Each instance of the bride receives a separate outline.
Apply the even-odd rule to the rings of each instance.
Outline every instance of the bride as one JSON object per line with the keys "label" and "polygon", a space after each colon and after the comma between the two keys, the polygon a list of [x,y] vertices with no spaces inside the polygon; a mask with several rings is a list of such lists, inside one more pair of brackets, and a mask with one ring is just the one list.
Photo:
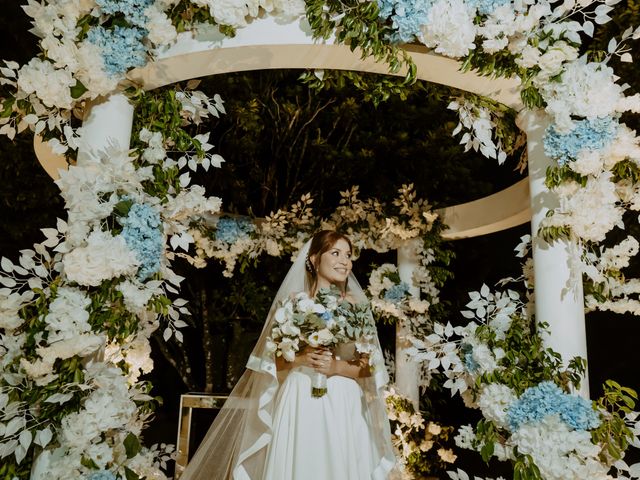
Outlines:
{"label": "bride", "polygon": [[[300,251],[275,297],[260,337],[249,359],[246,370],[220,411],[195,455],[180,478],[187,480],[386,480],[395,463],[382,389],[389,380],[376,337],[371,362],[356,352],[354,343],[341,344],[333,350],[307,347],[298,352],[291,363],[273,355],[266,346],[267,338],[271,335],[275,312],[282,302],[296,293],[305,291],[312,297],[322,288],[334,285],[339,288],[344,299],[352,303],[366,302],[367,298],[351,272],[352,245],[349,238],[335,231],[325,230],[317,233]],[[319,398],[312,396],[312,379],[317,371],[327,376],[327,393]]]}

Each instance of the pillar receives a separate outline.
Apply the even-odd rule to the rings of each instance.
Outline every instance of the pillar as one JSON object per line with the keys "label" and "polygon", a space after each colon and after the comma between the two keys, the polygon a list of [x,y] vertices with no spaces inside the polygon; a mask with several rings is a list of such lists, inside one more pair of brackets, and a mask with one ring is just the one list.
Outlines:
{"label": "pillar", "polygon": [[[580,249],[574,240],[558,240],[551,245],[536,235],[540,224],[549,210],[559,206],[559,199],[545,185],[546,171],[549,166],[556,165],[555,161],[546,156],[543,146],[543,138],[546,127],[550,124],[549,118],[541,111],[520,112],[517,124],[527,135],[528,162],[532,219],[531,224],[535,285],[535,313],[537,322],[545,322],[549,324],[549,333],[544,339],[545,345],[560,353],[565,364],[576,355],[587,359],[587,353],[583,287],[580,272],[572,271],[580,254]],[[587,398],[589,397],[588,375],[586,373],[578,393]],[[570,282],[570,278],[579,280]]]}
{"label": "pillar", "polygon": [[[395,365],[396,367],[395,378],[396,387],[400,393],[412,401],[416,409],[418,408],[419,398],[419,389],[418,385],[419,377],[419,364],[408,357],[406,350],[413,346],[408,338],[411,333],[410,327],[399,322],[396,323],[396,348]],[[412,294],[417,294],[418,290],[413,281],[413,273],[419,265],[419,257],[417,253],[417,249],[420,245],[420,239],[414,239],[406,242],[397,250],[397,263],[400,279],[409,285]]]}
{"label": "pillar", "polygon": [[78,154],[78,165],[91,160],[102,150],[115,147],[119,150],[128,151],[130,143],[134,108],[125,95],[121,93],[115,93],[106,97],[102,97],[93,101],[86,112],[83,121],[82,141]]}

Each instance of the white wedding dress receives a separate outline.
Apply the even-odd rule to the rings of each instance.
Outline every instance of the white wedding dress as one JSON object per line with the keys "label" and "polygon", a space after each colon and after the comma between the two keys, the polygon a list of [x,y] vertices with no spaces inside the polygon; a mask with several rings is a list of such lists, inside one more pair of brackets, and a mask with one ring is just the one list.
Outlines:
{"label": "white wedding dress", "polygon": [[[267,451],[263,480],[370,480],[376,477],[374,473],[379,456],[368,425],[372,422],[365,418],[366,408],[364,404],[363,391],[356,380],[341,376],[332,376],[327,379],[327,393],[318,399],[311,396],[311,380],[314,370],[308,367],[298,367],[288,372],[279,373],[279,377],[283,377],[276,397],[273,421],[273,435]],[[336,357],[345,360],[353,359],[355,348],[353,344],[343,344],[336,351]]]}

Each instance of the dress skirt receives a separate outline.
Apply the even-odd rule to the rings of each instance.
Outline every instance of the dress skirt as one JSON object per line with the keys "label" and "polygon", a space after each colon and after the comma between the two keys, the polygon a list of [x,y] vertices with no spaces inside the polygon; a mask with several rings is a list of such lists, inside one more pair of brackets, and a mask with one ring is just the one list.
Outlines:
{"label": "dress skirt", "polygon": [[311,380],[314,370],[307,367],[298,367],[289,372],[277,393],[273,421],[273,436],[268,449],[262,480],[371,480],[378,455],[367,422],[362,389],[354,379],[335,375],[327,379],[327,394],[317,399],[311,396]]}

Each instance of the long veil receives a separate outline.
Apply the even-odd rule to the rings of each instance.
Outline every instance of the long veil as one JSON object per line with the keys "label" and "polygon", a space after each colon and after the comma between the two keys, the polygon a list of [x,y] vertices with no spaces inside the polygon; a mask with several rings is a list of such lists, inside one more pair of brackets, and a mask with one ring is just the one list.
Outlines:
{"label": "long veil", "polygon": [[[275,396],[279,385],[274,354],[266,351],[266,339],[270,336],[274,320],[274,314],[281,302],[292,294],[307,290],[304,261],[311,245],[309,240],[302,248],[275,296],[260,336],[249,358],[246,369],[216,417],[199,448],[182,475],[180,480],[261,480],[268,446],[272,435],[272,423]],[[379,454],[379,461],[372,478],[376,480],[385,480],[395,463],[388,419],[384,404],[382,388],[388,383],[388,376],[381,352],[379,341],[376,335],[375,342],[380,355],[374,355],[373,376],[357,379],[364,393],[365,416]],[[367,298],[352,273],[347,282],[349,296],[358,302],[366,302]]]}

